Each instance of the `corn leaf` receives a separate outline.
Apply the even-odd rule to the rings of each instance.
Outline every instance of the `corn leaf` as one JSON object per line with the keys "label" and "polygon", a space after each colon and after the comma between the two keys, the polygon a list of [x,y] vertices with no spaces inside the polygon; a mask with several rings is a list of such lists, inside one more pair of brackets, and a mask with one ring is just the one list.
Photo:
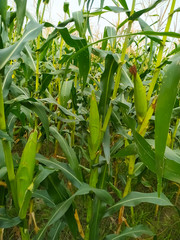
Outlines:
{"label": "corn leaf", "polygon": [[106,0],[101,0],[100,4],[100,8],[103,8],[104,2]]}
{"label": "corn leaf", "polygon": [[120,201],[114,205],[109,208],[106,213],[105,216],[109,216],[120,209],[121,206],[135,206],[139,204],[144,202],[154,204],[161,206],[173,206],[171,202],[168,199],[162,192],[159,198],[157,192],[150,193],[132,192],[129,194]]}
{"label": "corn leaf", "polygon": [[57,172],[57,170],[61,170],[63,173],[68,179],[69,180],[78,188],[82,185],[81,181],[76,177],[74,173],[69,166],[65,163],[58,162],[57,160],[53,159],[50,160],[46,158],[42,155],[38,154],[36,154],[36,160],[37,160],[41,163],[52,169],[55,169]]}
{"label": "corn leaf", "polygon": [[159,183],[158,186],[159,186],[159,190],[160,192],[162,178],[164,169],[165,162],[164,160],[164,156],[169,128],[171,117],[172,112],[176,98],[178,87],[178,86],[180,79],[180,54],[178,53],[171,59],[172,63],[166,68],[164,77],[163,78],[163,82],[161,86],[160,92],[158,96],[156,107],[155,116],[155,155],[156,163],[157,175]]}
{"label": "corn leaf", "polygon": [[15,226],[19,224],[21,221],[19,217],[11,218],[8,216],[7,215],[4,208],[1,208],[0,211],[0,228],[10,228]]}
{"label": "corn leaf", "polygon": [[65,14],[66,12],[70,18],[69,6],[69,2],[64,2],[63,9]]}
{"label": "corn leaf", "polygon": [[41,2],[41,0],[38,0],[37,3],[36,12],[36,16],[38,20],[39,18],[39,10]]}
{"label": "corn leaf", "polygon": [[[70,195],[69,191],[65,186],[62,180],[60,183],[59,179],[58,172],[56,172],[48,176],[48,178],[46,181],[48,187],[47,189],[48,193],[53,200],[53,202],[57,205],[66,200],[70,197]],[[73,207],[72,204],[65,214],[65,219],[74,238],[77,239],[78,231],[78,227],[74,216],[74,212],[75,212]]]}
{"label": "corn leaf", "polygon": [[58,220],[64,215],[71,205],[73,201],[76,196],[86,195],[87,194],[91,191],[95,193],[99,199],[110,204],[112,204],[113,201],[112,198],[109,193],[104,190],[98,189],[93,188],[86,184],[83,184],[79,190],[73,195],[65,201],[58,206],[48,221],[43,229],[42,229],[37,238],[37,240],[40,240],[44,238],[44,235],[48,227],[49,226],[56,222]]}
{"label": "corn leaf", "polygon": [[2,20],[6,27],[6,20],[7,6],[7,0],[1,0],[0,3],[0,13]]}
{"label": "corn leaf", "polygon": [[[138,21],[141,27],[142,31],[152,31],[153,32],[152,28],[143,20],[140,18],[138,18]],[[160,43],[160,45],[162,41],[159,37],[155,37],[151,35],[146,36],[148,37],[154,41]]]}
{"label": "corn leaf", "polygon": [[21,39],[17,42],[15,44],[3,49],[0,49],[0,69],[2,69],[8,61],[12,59],[16,59],[20,57],[20,53],[23,49],[26,43],[31,40],[35,39],[41,31],[43,26],[39,24],[36,22],[30,21],[32,22],[29,22],[23,35]]}
{"label": "corn leaf", "polygon": [[[104,29],[104,33],[103,38],[108,37],[112,37],[116,36],[116,32],[115,28],[110,26],[106,26]],[[115,39],[110,38],[112,39],[109,40],[110,44],[111,47],[115,47]],[[103,41],[102,45],[102,49],[105,50],[107,45],[107,41],[108,42],[106,39],[105,41]]]}
{"label": "corn leaf", "polygon": [[[85,86],[87,79],[90,66],[90,50],[87,48],[86,47],[83,51],[78,54],[77,59],[79,63],[79,68],[80,74],[83,78],[83,84],[84,88]],[[58,29],[65,42],[70,46],[75,48],[76,52],[83,48],[87,46],[87,43],[85,39],[77,37],[70,35],[68,29],[66,29],[68,28],[58,27]]]}
{"label": "corn leaf", "polygon": [[1,130],[0,131],[0,139],[8,141],[13,142],[13,140],[8,134],[8,133]]}
{"label": "corn leaf", "polygon": [[59,221],[58,221],[54,224],[52,225],[50,230],[48,234],[48,238],[52,240],[59,240],[59,237],[61,232],[65,227],[66,225],[63,219]]}
{"label": "corn leaf", "polygon": [[80,37],[84,37],[84,28],[83,23],[84,21],[83,16],[83,12],[81,11],[75,11],[77,12],[73,12],[72,15],[74,19],[77,31],[79,32],[79,35]]}
{"label": "corn leaf", "polygon": [[15,63],[12,65],[7,66],[5,69],[5,75],[2,87],[3,91],[3,97],[6,98],[9,92],[11,84],[13,80],[12,76],[14,71],[15,70],[19,68],[20,64],[16,62],[17,63]]}
{"label": "corn leaf", "polygon": [[129,12],[130,11],[123,9],[125,8],[121,8],[116,6],[105,6],[103,9],[117,13],[125,12]]}
{"label": "corn leaf", "polygon": [[[0,179],[1,179],[5,176],[7,172],[7,168],[5,167],[1,167],[0,170]],[[1,165],[1,164],[0,163],[0,165]]]}
{"label": "corn leaf", "polygon": [[112,158],[127,157],[125,156],[135,155],[137,152],[136,144],[135,143],[131,143],[133,144],[130,144],[126,147],[119,150],[116,154],[112,155]]}
{"label": "corn leaf", "polygon": [[40,91],[40,94],[44,93],[45,91],[48,87],[53,77],[53,75],[52,74],[44,73],[42,75],[42,83]]}
{"label": "corn leaf", "polygon": [[32,195],[32,197],[34,197],[39,198],[44,200],[44,201],[47,205],[48,206],[52,208],[55,208],[56,206],[54,202],[52,200],[47,191],[48,190],[35,190]]}
{"label": "corn leaf", "polygon": [[79,166],[79,162],[77,157],[73,149],[74,148],[72,148],[68,145],[66,141],[59,133],[56,128],[51,126],[50,128],[50,132],[55,138],[59,142],[60,146],[66,157],[71,167],[75,173],[76,177],[80,180],[82,180],[82,174],[81,170]]}
{"label": "corn leaf", "polygon": [[119,2],[125,10],[128,10],[128,6],[126,0],[118,0]]}
{"label": "corn leaf", "polygon": [[146,234],[144,235],[152,236],[154,235],[152,231],[146,226],[142,225],[138,225],[134,227],[129,227],[127,228],[118,235],[114,234],[109,235],[103,240],[119,240],[126,239],[128,237],[135,238],[139,238],[143,235]]}
{"label": "corn leaf", "polygon": [[114,81],[114,75],[118,65],[117,61],[116,61],[114,56],[112,54],[108,54],[106,57],[105,62],[105,69],[102,75],[101,80],[100,86],[101,88],[101,95],[99,105],[99,111],[102,116],[105,117],[107,110],[108,107],[110,102],[110,98],[112,94],[113,87]]}
{"label": "corn leaf", "polygon": [[164,1],[165,0],[158,0],[156,1],[149,7],[138,11],[133,14],[129,17],[130,18],[128,19],[133,21],[140,17],[141,15],[150,11],[154,8],[160,3]]}
{"label": "corn leaf", "polygon": [[16,5],[16,9],[17,25],[17,30],[19,34],[21,31],[22,26],[23,24],[26,11],[26,8],[27,0],[15,0]]}
{"label": "corn leaf", "polygon": [[4,167],[5,165],[5,159],[3,147],[2,142],[2,140],[0,140],[0,167]]}
{"label": "corn leaf", "polygon": [[37,114],[41,121],[46,133],[47,139],[49,139],[49,123],[48,118],[46,113],[46,109],[44,105],[40,102],[35,102],[31,101],[27,102],[28,101],[23,101],[20,103],[24,106]]}
{"label": "corn leaf", "polygon": [[36,64],[34,60],[32,55],[32,51],[29,45],[27,44],[26,43],[24,50],[21,54],[22,54],[22,58],[25,64],[29,66],[35,73],[36,70]]}
{"label": "corn leaf", "polygon": [[[139,156],[141,160],[145,165],[147,167],[153,172],[156,173],[156,167],[155,154],[151,147],[151,145],[140,135],[136,132],[133,133],[137,147],[137,151]],[[180,183],[180,162],[178,161],[176,156],[175,160],[172,156],[171,159],[169,154],[166,154],[165,164],[164,169],[163,177],[167,179],[175,182]]]}
{"label": "corn leaf", "polygon": [[69,81],[64,81],[61,88],[60,98],[60,102],[63,107],[66,108],[67,108],[67,104],[68,102],[71,98],[71,92],[73,81],[71,80]]}

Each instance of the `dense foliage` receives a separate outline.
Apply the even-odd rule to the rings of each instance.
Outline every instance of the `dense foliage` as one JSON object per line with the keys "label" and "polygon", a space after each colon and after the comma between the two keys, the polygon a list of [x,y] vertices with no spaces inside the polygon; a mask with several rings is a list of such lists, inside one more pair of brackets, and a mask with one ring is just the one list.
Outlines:
{"label": "dense foliage", "polygon": [[[0,239],[83,239],[87,240],[150,239],[179,239],[180,231],[178,227],[180,223],[179,212],[180,177],[179,124],[180,115],[179,98],[180,60],[179,33],[170,31],[173,17],[179,12],[179,8],[175,8],[176,0],[167,1],[157,0],[151,5],[138,11],[136,9],[136,1],[132,0],[132,6],[130,10],[125,0],[112,0],[112,6],[105,6],[104,1],[99,1],[99,9],[92,10],[94,0],[84,0],[82,11],[69,13],[69,3],[64,2],[64,21],[55,26],[43,20],[48,0],[37,0],[36,21],[26,9],[27,0],[15,0],[16,10],[8,6],[7,0],[0,0],[0,207]],[[156,32],[143,19],[143,15],[157,9],[162,3],[167,7],[170,2],[169,12],[165,30]],[[107,12],[118,15],[118,26],[105,26],[103,39],[94,41],[90,20],[94,17],[100,18]],[[45,38],[41,31],[48,31],[50,27],[51,33]],[[141,31],[134,31],[134,23],[140,27]],[[126,16],[125,21],[120,21],[120,15]],[[167,216],[173,220],[168,221]]]}

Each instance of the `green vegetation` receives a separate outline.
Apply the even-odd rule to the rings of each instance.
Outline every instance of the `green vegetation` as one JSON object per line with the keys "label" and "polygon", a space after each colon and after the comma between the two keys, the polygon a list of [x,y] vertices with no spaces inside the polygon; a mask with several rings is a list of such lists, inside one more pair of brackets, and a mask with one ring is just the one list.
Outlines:
{"label": "green vegetation", "polygon": [[[69,3],[64,2],[64,21],[55,26],[48,22],[44,22],[44,14],[49,0],[38,0],[36,8],[36,21],[26,9],[26,1],[15,0],[16,11],[7,5],[7,0],[0,0],[0,7],[0,239],[37,239],[115,240],[122,239],[180,239],[180,162],[179,121],[180,117],[179,94],[180,68],[180,48],[178,44],[180,33],[170,31],[174,15],[179,13],[179,8],[175,8],[176,0],[167,1],[158,0],[148,7],[138,11],[134,0],[130,10],[125,0],[112,0],[112,6],[105,6],[104,1],[99,1],[99,9],[92,9],[94,0],[79,0],[79,4],[83,3],[83,11],[73,12],[71,17],[69,11]],[[103,38],[95,41],[90,23],[92,17],[102,18],[107,11],[118,15],[118,25],[105,26]],[[144,15],[156,10],[163,3],[168,13],[165,30],[156,32],[142,19]],[[53,31],[45,38],[41,30],[48,31],[49,27]],[[139,24],[141,31],[134,31],[134,24]],[[120,15],[126,16],[125,21],[120,21]],[[163,22],[160,16],[158,22],[152,24]]]}

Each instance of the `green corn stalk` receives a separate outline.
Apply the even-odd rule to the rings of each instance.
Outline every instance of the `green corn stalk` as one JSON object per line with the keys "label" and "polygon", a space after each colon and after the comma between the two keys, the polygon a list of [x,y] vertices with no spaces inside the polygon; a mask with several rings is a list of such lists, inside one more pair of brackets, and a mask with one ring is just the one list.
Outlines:
{"label": "green corn stalk", "polygon": [[[125,62],[125,57],[126,51],[128,44],[129,40],[129,36],[126,36],[124,42],[121,55],[120,61],[117,72],[117,76],[115,82],[114,90],[113,92],[112,99],[115,99],[116,97],[119,86],[120,80],[121,79],[122,67]],[[128,23],[128,27],[126,33],[127,35],[130,34],[133,21],[131,19]],[[130,16],[134,13],[135,6],[136,0],[133,0],[131,9]]]}
{"label": "green corn stalk", "polygon": [[[11,146],[9,142],[5,140],[2,140],[3,147],[5,158],[6,168],[7,166],[8,177],[10,184],[12,195],[16,209],[18,209],[18,207],[16,195],[16,189],[15,178],[14,167],[11,150]],[[6,124],[5,120],[4,105],[3,95],[2,86],[2,76],[0,73],[0,130],[5,131],[6,131]]]}
{"label": "green corn stalk", "polygon": [[[61,88],[61,80],[62,79],[58,78],[57,87],[58,85],[58,104],[60,104]],[[60,61],[62,56],[63,50],[63,44],[64,42],[62,37],[61,36],[60,47],[60,52],[59,59]],[[58,144],[59,144],[57,140],[55,142],[55,146],[54,155],[56,155],[58,150]],[[59,121],[57,125],[58,132],[60,130],[61,122]],[[60,70],[62,66],[62,65],[60,63],[59,68]],[[58,116],[60,116],[60,113],[58,113]]]}
{"label": "green corn stalk", "polygon": [[[38,133],[36,129],[30,136],[23,151],[21,159],[17,172],[16,176],[17,190],[17,195],[18,203],[20,211],[20,218],[23,219],[25,218],[29,202],[26,202],[24,205],[25,194],[28,189],[28,188],[32,182],[33,176],[34,175],[35,159],[37,143],[37,137]],[[22,207],[26,209],[24,209],[22,211]]]}
{"label": "green corn stalk", "polygon": [[[161,63],[163,52],[165,44],[167,37],[168,36],[163,36],[162,44],[160,45],[158,54],[155,68],[155,71],[150,85],[148,94],[147,95],[147,101],[149,102],[150,99],[154,89],[154,87],[158,78],[160,72],[160,68],[159,67]],[[166,25],[165,32],[168,32],[170,28],[171,23],[173,14],[171,13],[173,13],[176,2],[176,0],[172,0],[171,8],[169,14],[168,20]]]}
{"label": "green corn stalk", "polygon": [[[35,95],[36,99],[38,97],[39,83],[39,70],[40,60],[40,56],[39,51],[37,51],[36,54],[36,74],[35,89]],[[45,9],[47,3],[45,1],[44,3],[42,15],[40,20],[40,24],[42,24],[44,15]],[[41,49],[40,48],[40,36],[39,34],[37,38],[37,42],[36,44],[37,50]],[[37,129],[38,121],[37,116],[35,119],[35,126]]]}
{"label": "green corn stalk", "polygon": [[[117,69],[117,73],[115,81],[115,84],[112,96],[112,100],[114,100],[116,98],[119,87],[119,85],[121,77],[122,71],[122,67],[125,62],[125,57],[126,51],[128,44],[129,40],[129,36],[126,36],[125,39],[123,46],[123,47],[119,64]],[[111,116],[112,110],[112,105],[111,103],[106,114],[105,119],[102,130],[102,133],[105,133],[107,126]],[[127,35],[130,34],[133,21],[130,20],[128,23],[128,27],[126,33]],[[134,13],[135,6],[136,0],[133,0],[131,9],[130,16]],[[131,177],[129,182],[126,188],[128,192],[129,192],[131,185]],[[134,169],[134,163],[135,163],[134,159],[133,160],[130,164],[131,168]],[[102,183],[102,187],[104,184],[105,179],[106,178],[103,178],[104,180]],[[106,172],[107,168],[107,166],[105,169]],[[103,140],[103,135],[102,138]],[[105,173],[104,174],[105,176]]]}
{"label": "green corn stalk", "polygon": [[[129,40],[129,36],[126,36],[124,42],[123,46],[120,61],[117,70],[117,74],[115,80],[115,84],[112,96],[112,100],[114,100],[116,98],[119,87],[119,85],[121,77],[122,71],[122,67],[125,62],[125,57],[126,51],[128,44]],[[111,103],[107,112],[106,121],[106,122],[110,122],[109,121],[112,111],[112,105]],[[130,34],[133,21],[131,19],[128,23],[128,27],[126,33],[127,35]],[[134,13],[135,6],[136,0],[133,0],[131,9],[130,16]],[[107,131],[104,129],[103,127],[104,131]],[[108,115],[108,119],[107,117]]]}

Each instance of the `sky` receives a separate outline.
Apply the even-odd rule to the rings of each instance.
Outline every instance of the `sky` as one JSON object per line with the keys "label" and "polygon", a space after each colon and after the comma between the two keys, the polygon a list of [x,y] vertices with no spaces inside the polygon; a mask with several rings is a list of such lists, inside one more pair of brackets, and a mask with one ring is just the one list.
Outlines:
{"label": "sky", "polygon": [[[45,12],[44,20],[52,23],[55,25],[57,25],[59,21],[63,21],[64,19],[63,5],[65,1],[63,0],[50,0]],[[101,19],[99,23],[97,18],[93,18],[90,20],[90,24],[93,29],[94,34],[99,36],[103,34],[105,25],[106,26],[112,25],[109,22],[109,21],[116,25],[118,17],[116,13],[108,13],[101,15],[106,19]],[[142,15],[144,19],[149,25],[157,20],[157,16],[164,12],[168,2],[171,2],[171,0],[166,0],[159,4],[155,11],[154,10],[150,12],[150,16],[147,17],[147,14]],[[135,11],[140,10],[151,5],[155,0],[136,0]],[[180,14],[175,13],[173,17],[173,21],[171,25],[171,31],[175,31],[180,33],[180,24],[176,23],[180,22]],[[79,7],[78,0],[65,0],[69,3],[70,9],[70,13],[81,10],[82,8],[82,3]],[[36,4],[37,0],[27,0],[27,10],[35,17],[36,8]],[[168,16],[168,12],[170,8],[170,4],[165,14],[163,19],[166,20],[160,25],[154,25],[152,30],[158,31],[162,31],[166,24],[166,21]],[[113,0],[104,0],[104,6],[114,6]],[[100,0],[94,0],[94,2],[92,10],[96,10],[100,4]],[[131,8],[132,0],[126,0],[128,6],[130,10]],[[15,7],[15,2],[12,0],[7,0],[10,5]],[[180,0],[177,0],[175,9],[180,7]],[[121,20],[125,20],[125,14],[121,14]],[[140,27],[136,23],[136,28]],[[83,2],[83,0],[80,1]]]}

